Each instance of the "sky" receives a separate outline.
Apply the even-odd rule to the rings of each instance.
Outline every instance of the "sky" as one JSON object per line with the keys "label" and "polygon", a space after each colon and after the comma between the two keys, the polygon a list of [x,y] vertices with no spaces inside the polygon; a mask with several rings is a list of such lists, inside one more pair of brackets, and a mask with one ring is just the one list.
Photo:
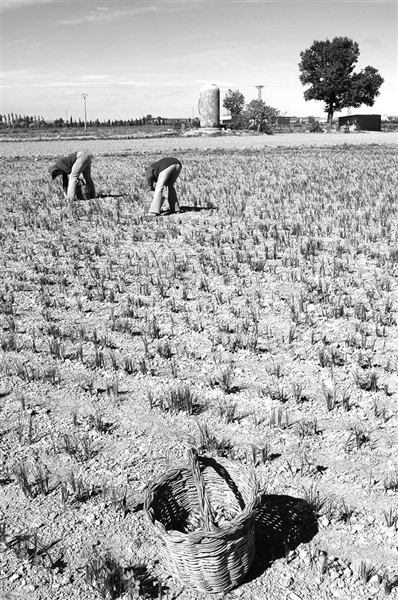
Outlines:
{"label": "sky", "polygon": [[266,0],[0,0],[0,114],[37,115],[48,119],[84,118],[84,100],[82,94],[86,94],[87,119],[128,119],[150,114],[169,118],[198,116],[198,102],[201,86],[211,82],[220,88],[221,103],[228,89],[239,90],[248,102],[258,96],[257,85],[263,85],[262,96],[266,103],[287,115],[324,117],[324,103],[315,101],[306,102],[303,96],[304,88],[299,80],[300,53],[311,46],[314,40],[331,40],[335,37],[347,36],[359,44],[360,55],[356,71],[370,65],[378,69],[385,81],[373,106],[352,110],[353,114],[398,115],[398,18],[396,1]]}

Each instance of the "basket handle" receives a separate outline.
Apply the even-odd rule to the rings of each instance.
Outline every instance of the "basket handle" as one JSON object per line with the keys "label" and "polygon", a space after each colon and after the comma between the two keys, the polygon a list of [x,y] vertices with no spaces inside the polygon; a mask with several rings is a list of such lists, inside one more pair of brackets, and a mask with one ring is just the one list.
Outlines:
{"label": "basket handle", "polygon": [[215,526],[212,511],[206,490],[202,473],[200,469],[198,452],[194,447],[188,450],[189,460],[193,476],[193,480],[197,490],[199,499],[199,505],[200,515],[203,521],[205,530],[209,531],[214,530]]}

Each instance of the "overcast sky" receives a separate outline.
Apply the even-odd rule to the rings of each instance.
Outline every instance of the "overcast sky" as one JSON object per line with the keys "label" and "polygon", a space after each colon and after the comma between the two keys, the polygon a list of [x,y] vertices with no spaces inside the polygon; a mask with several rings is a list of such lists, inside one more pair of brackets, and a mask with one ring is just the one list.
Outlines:
{"label": "overcast sky", "polygon": [[385,80],[374,106],[355,110],[364,113],[398,114],[397,85],[397,1],[318,1],[186,0],[1,0],[1,83],[0,114],[40,115],[46,118],[83,118],[83,93],[87,94],[87,119],[117,119],[136,118],[149,113],[154,116],[175,117],[197,117],[199,90],[204,83],[214,83],[219,86],[222,99],[228,88],[239,89],[248,101],[257,97],[256,85],[264,85],[263,100],[288,115],[306,115],[323,116],[323,102],[305,102],[299,76],[300,53],[317,40],[332,39],[337,36],[348,36],[358,43],[361,52],[357,69],[370,65],[378,69]]}

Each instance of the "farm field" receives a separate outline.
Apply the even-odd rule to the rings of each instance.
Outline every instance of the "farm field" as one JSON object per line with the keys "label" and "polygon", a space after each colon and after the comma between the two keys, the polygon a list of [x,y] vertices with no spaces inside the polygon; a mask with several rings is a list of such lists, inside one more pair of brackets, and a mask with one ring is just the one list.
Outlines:
{"label": "farm field", "polygon": [[[78,141],[1,143],[0,262],[0,597],[9,600],[94,600],[98,598],[191,600],[227,598],[283,600],[348,599],[398,597],[398,462],[397,285],[398,249],[396,134],[313,135],[89,141],[84,145],[95,154],[92,172],[99,198],[88,201],[65,202],[59,183],[50,180],[47,170],[52,158],[78,149]],[[210,454],[231,458],[255,470],[261,494],[258,528],[263,527],[254,565],[244,583],[226,596],[201,594],[169,578],[153,531],[141,508],[146,486],[173,466],[185,463],[190,446]],[[145,191],[144,168],[165,153],[179,157],[184,167],[176,185],[183,213],[148,220],[149,194]]]}

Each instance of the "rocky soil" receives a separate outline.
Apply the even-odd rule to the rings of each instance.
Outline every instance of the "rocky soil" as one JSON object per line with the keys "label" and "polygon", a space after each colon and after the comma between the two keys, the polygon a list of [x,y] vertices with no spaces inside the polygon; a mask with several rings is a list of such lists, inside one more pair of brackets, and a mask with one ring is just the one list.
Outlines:
{"label": "rocky soil", "polygon": [[[48,180],[47,166],[51,158],[76,149],[76,141],[1,143],[0,323],[0,597],[9,600],[93,600],[99,598],[160,598],[190,600],[229,598],[283,600],[393,598],[398,596],[398,544],[397,203],[396,134],[366,133],[90,141],[98,200],[66,202],[57,183]],[[255,471],[260,491],[257,513],[255,562],[241,586],[225,595],[202,594],[169,577],[156,535],[141,506],[149,484],[176,465],[185,464],[191,445],[208,455],[225,457]],[[145,191],[144,169],[156,156],[179,155],[184,166],[177,187],[183,213],[148,221],[146,214],[150,198]]]}

